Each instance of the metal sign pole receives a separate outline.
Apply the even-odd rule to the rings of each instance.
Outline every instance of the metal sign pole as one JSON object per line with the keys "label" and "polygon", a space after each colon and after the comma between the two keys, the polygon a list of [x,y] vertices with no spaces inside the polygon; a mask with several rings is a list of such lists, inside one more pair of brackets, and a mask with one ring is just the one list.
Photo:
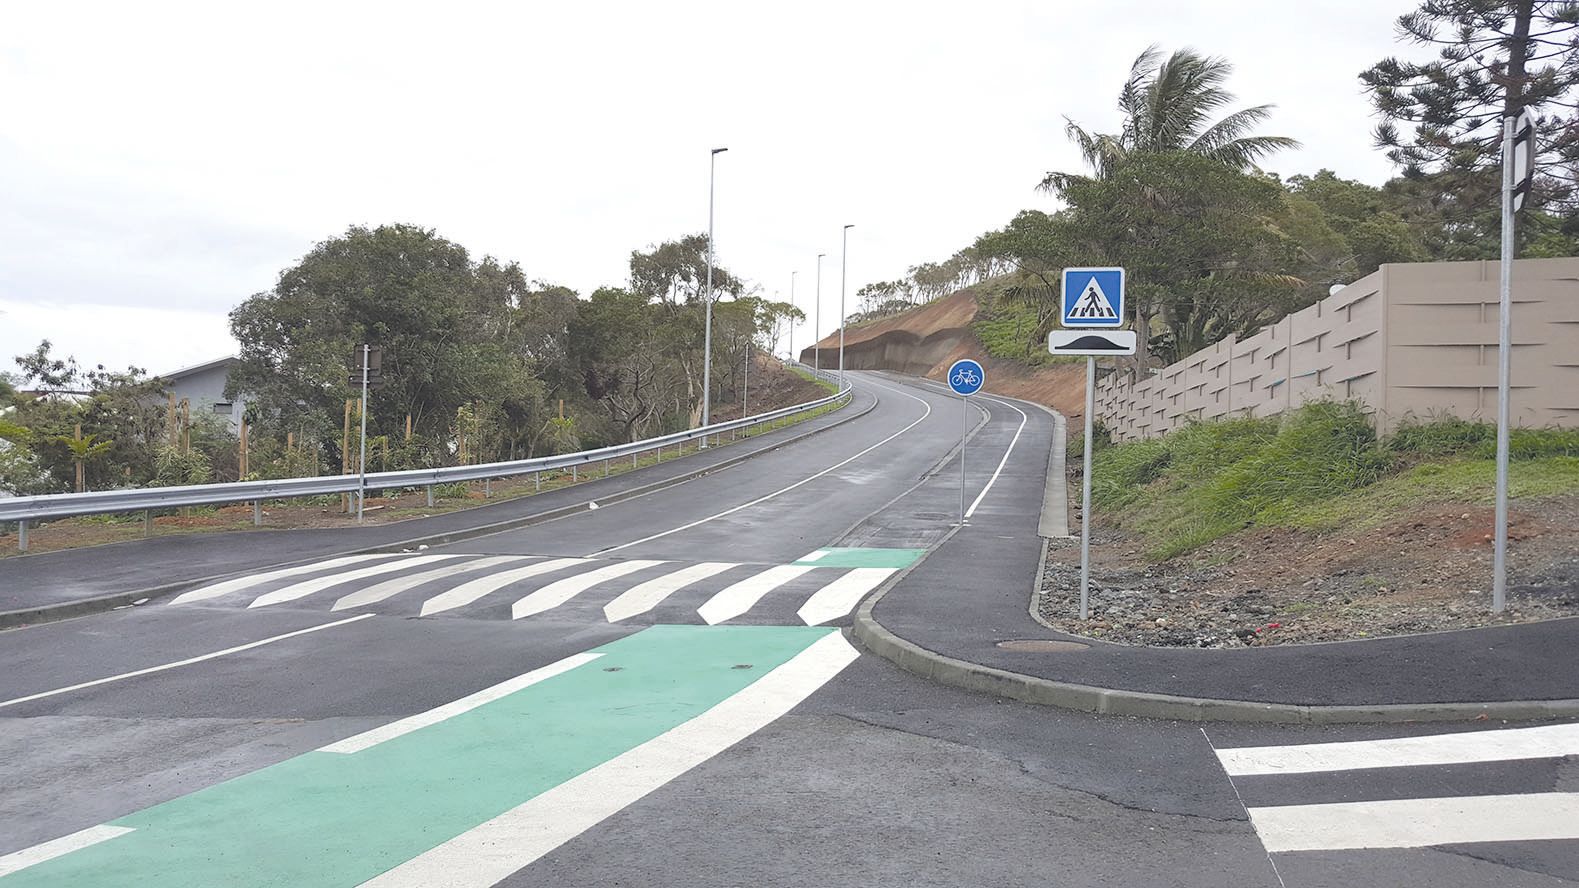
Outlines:
{"label": "metal sign pole", "polygon": [[1089,619],[1090,551],[1091,508],[1091,487],[1095,369],[1095,358],[1087,356],[1086,381],[1087,387],[1084,424],[1083,479],[1081,523],[1081,563],[1080,620]]}
{"label": "metal sign pole", "polygon": [[360,524],[363,520],[365,495],[366,458],[369,366],[370,345],[364,344],[363,351],[361,389],[360,457],[358,466],[359,472],[359,486],[357,500],[357,520]]}
{"label": "metal sign pole", "polygon": [[968,427],[968,397],[961,395],[962,412],[961,453],[960,457],[961,471],[961,482],[959,492],[959,523],[962,527],[965,523],[966,454],[966,446]]}
{"label": "metal sign pole", "polygon": [[1516,118],[1509,116],[1503,120],[1503,169],[1501,201],[1502,222],[1499,297],[1498,408],[1496,438],[1495,533],[1492,596],[1492,612],[1502,612],[1506,605],[1506,574],[1508,499],[1510,352],[1511,348],[1511,269],[1514,251],[1513,179],[1514,175],[1513,147]]}

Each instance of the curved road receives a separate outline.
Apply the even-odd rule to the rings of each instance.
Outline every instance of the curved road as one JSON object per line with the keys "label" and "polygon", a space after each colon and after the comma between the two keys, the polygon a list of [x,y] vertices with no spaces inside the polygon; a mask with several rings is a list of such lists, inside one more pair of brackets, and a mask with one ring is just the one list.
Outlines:
{"label": "curved road", "polygon": [[[311,534],[270,534],[67,553],[0,569],[0,581],[57,582],[80,593],[142,588],[153,578],[227,576],[145,606],[0,634],[0,886],[973,885],[1349,885],[1360,872],[1377,884],[1554,885],[1578,872],[1571,842],[1507,842],[1440,849],[1300,845],[1309,830],[1246,815],[1307,799],[1423,797],[1420,774],[1369,773],[1346,794],[1308,774],[1269,776],[1257,767],[1286,747],[1422,734],[1420,729],[1309,729],[1182,725],[1070,714],[940,688],[858,652],[840,631],[856,603],[952,532],[962,500],[971,518],[958,534],[990,534],[1024,556],[962,566],[961,625],[973,593],[1028,588],[1053,421],[1038,408],[984,395],[968,408],[930,383],[858,372],[858,397],[873,408],[858,419],[672,487],[547,523],[412,553],[341,557],[347,540]],[[1494,762],[1459,766],[1457,790],[1498,779],[1541,790],[1564,778]],[[603,490],[685,468],[684,461],[610,480]],[[963,425],[972,434],[962,490],[958,447]]]}

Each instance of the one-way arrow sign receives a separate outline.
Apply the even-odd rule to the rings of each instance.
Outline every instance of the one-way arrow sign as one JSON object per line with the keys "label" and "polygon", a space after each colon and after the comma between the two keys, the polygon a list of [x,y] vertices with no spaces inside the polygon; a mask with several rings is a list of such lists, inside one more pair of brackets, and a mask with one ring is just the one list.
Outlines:
{"label": "one-way arrow sign", "polygon": [[1136,353],[1137,339],[1135,331],[1129,330],[1098,331],[1076,329],[1072,330],[1054,330],[1049,333],[1048,348],[1050,353],[1056,355],[1085,355],[1092,356],[1115,355],[1132,355]]}

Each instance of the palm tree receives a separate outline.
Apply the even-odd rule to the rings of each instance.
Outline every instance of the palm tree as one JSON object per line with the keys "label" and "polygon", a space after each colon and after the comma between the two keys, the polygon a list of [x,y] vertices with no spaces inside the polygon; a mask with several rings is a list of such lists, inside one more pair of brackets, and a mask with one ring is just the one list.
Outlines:
{"label": "palm tree", "polygon": [[[1074,141],[1097,178],[1106,178],[1130,153],[1184,151],[1210,157],[1240,169],[1252,166],[1260,157],[1280,149],[1298,147],[1300,143],[1291,137],[1250,135],[1249,131],[1269,117],[1273,105],[1259,105],[1235,111],[1212,123],[1212,116],[1235,98],[1224,86],[1233,69],[1226,59],[1204,56],[1189,48],[1177,50],[1165,59],[1154,44],[1136,58],[1117,102],[1125,117],[1119,134],[1091,133],[1066,117],[1066,134]],[[1039,190],[1057,191],[1075,176],[1053,172],[1044,177]]]}

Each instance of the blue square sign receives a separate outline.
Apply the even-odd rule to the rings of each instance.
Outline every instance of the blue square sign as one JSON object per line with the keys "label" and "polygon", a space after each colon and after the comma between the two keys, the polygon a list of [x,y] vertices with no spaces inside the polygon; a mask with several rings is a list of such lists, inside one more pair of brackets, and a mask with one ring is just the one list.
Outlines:
{"label": "blue square sign", "polygon": [[1119,327],[1124,321],[1125,269],[1118,267],[1064,268],[1062,281],[1063,297],[1061,322],[1063,326],[1076,328],[1107,327]]}

